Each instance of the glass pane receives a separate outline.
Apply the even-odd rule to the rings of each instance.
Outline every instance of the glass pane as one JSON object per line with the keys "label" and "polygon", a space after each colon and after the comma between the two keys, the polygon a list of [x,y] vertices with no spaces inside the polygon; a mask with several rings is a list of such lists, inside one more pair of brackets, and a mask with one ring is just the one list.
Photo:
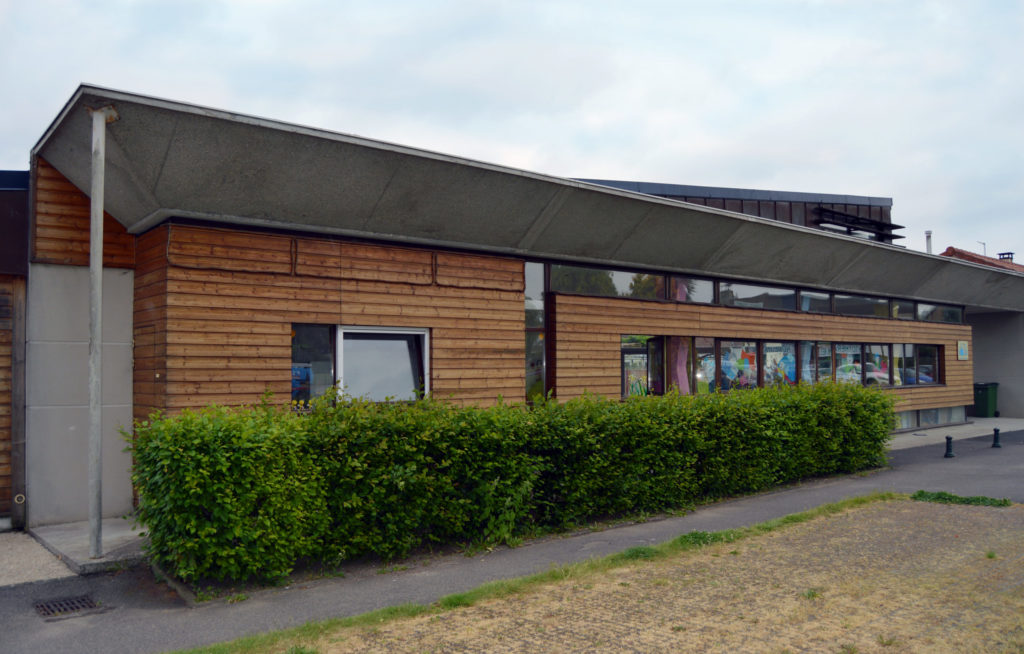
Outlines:
{"label": "glass pane", "polygon": [[543,332],[526,332],[526,399],[531,400],[538,396],[544,397],[546,393],[545,384],[545,336]]}
{"label": "glass pane", "polygon": [[721,362],[722,372],[721,379],[722,390],[728,390],[732,388],[749,388],[757,386],[757,354],[756,341],[721,341]]}
{"label": "glass pane", "polygon": [[855,295],[849,295],[835,294],[835,313],[843,315],[886,318],[889,316],[889,303],[887,299]]}
{"label": "glass pane", "polygon": [[919,303],[917,309],[917,319],[922,321],[937,322],[962,323],[962,308],[954,306]]}
{"label": "glass pane", "polygon": [[831,297],[829,293],[813,291],[800,291],[800,307],[802,311],[817,313],[832,313],[831,301]]}
{"label": "glass pane", "polygon": [[764,342],[764,382],[765,386],[780,385],[795,385],[797,382],[795,344],[791,342]]}
{"label": "glass pane", "polygon": [[800,371],[800,381],[806,383],[813,384],[816,380],[816,364],[814,354],[814,343],[810,341],[801,341],[799,344],[799,351],[801,364]]}
{"label": "glass pane", "polygon": [[536,262],[527,262],[524,269],[525,277],[525,299],[526,327],[544,327],[544,265]]}
{"label": "glass pane", "polygon": [[938,350],[938,346],[934,345],[917,345],[917,375],[919,384],[939,383]]}
{"label": "glass pane", "polygon": [[669,382],[671,386],[675,386],[680,394],[689,394],[693,393],[691,381],[693,377],[692,339],[688,337],[667,337],[666,342],[666,347]]}
{"label": "glass pane", "polygon": [[292,329],[292,368],[291,397],[292,401],[304,403],[323,394],[335,384],[333,336],[337,327],[332,325],[293,324]]}
{"label": "glass pane", "polygon": [[665,276],[638,272],[617,271],[586,267],[551,264],[551,289],[555,291],[585,295],[647,299],[663,299],[665,295]]}
{"label": "glass pane", "polygon": [[891,317],[903,320],[914,320],[916,316],[915,311],[915,302],[899,300],[893,300],[891,304]]}
{"label": "glass pane", "polygon": [[899,429],[909,429],[917,427],[917,410],[912,410],[910,411],[904,411],[896,413],[899,424]]}
{"label": "glass pane", "polygon": [[648,350],[648,385],[650,394],[663,395],[665,391],[664,348],[664,337],[657,337],[649,339],[647,344]]}
{"label": "glass pane", "polygon": [[720,303],[725,306],[766,309],[791,310],[796,310],[796,293],[795,289],[789,289],[748,284],[720,282]]}
{"label": "glass pane", "polygon": [[422,336],[412,334],[392,334],[345,332],[343,338],[343,371],[342,378],[345,392],[354,397],[360,397],[375,401],[394,400],[415,400],[424,387],[423,372]]}
{"label": "glass pane", "polygon": [[671,277],[671,284],[670,299],[681,302],[694,303],[705,303],[709,304],[714,303],[714,282],[711,280],[678,276]]}
{"label": "glass pane", "polygon": [[695,350],[696,364],[695,377],[696,393],[703,394],[714,392],[715,388],[716,372],[714,338],[698,337],[695,341]]}
{"label": "glass pane", "polygon": [[923,409],[918,411],[919,419],[919,423],[921,427],[927,427],[939,425],[938,409]]}
{"label": "glass pane", "polygon": [[622,373],[621,388],[623,397],[649,394],[648,375],[648,358],[647,341],[652,337],[641,335],[622,335],[621,340],[621,363]]}
{"label": "glass pane", "polygon": [[833,369],[832,344],[825,342],[818,342],[816,348],[817,362],[817,376],[818,382],[829,382],[833,381]]}
{"label": "glass pane", "polygon": [[890,384],[889,377],[890,363],[889,346],[880,344],[872,344],[865,346],[864,376],[866,385],[876,385],[874,384],[886,385]]}
{"label": "glass pane", "polygon": [[858,383],[862,383],[861,366],[861,346],[858,344],[835,344],[835,353],[836,380],[839,382]]}

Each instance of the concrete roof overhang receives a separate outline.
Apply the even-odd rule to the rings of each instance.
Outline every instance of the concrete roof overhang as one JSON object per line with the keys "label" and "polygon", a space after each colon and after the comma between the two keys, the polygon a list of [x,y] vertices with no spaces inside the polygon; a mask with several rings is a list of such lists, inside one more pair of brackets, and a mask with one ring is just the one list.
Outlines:
{"label": "concrete roof overhang", "polygon": [[232,224],[260,226],[613,266],[712,275],[964,305],[976,310],[1024,311],[1024,275],[891,246],[648,195],[474,161],[368,139],[85,85],[79,88],[33,149],[82,190],[90,188],[91,124],[88,110],[112,105],[120,118],[107,126],[106,210],[132,233],[140,233],[174,216]]}

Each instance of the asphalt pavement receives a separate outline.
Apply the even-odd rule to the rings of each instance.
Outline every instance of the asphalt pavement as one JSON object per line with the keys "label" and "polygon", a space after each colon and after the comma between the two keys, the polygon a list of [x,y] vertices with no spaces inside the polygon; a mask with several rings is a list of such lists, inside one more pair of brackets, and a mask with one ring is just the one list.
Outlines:
{"label": "asphalt pavement", "polygon": [[[429,603],[449,594],[468,590],[488,581],[518,577],[565,564],[611,554],[634,546],[656,544],[694,530],[713,531],[746,526],[875,491],[911,493],[917,490],[945,491],[960,495],[984,495],[1024,502],[1024,430],[1001,433],[1002,448],[993,448],[991,435],[956,440],[953,458],[946,458],[944,441],[931,437],[922,446],[907,435],[898,440],[902,449],[891,450],[889,469],[803,483],[796,486],[706,506],[684,516],[660,519],[533,541],[516,548],[501,548],[471,556],[460,554],[417,558],[403,568],[382,574],[379,565],[353,565],[343,576],[250,593],[243,602],[212,601],[191,608],[167,586],[157,582],[147,568],[138,566],[112,573],[67,577],[0,587],[0,652],[7,654],[63,652],[159,652],[216,643],[244,636],[301,625],[309,621],[353,615],[403,603]],[[35,605],[70,598],[87,598],[97,606],[60,619],[44,618]]]}

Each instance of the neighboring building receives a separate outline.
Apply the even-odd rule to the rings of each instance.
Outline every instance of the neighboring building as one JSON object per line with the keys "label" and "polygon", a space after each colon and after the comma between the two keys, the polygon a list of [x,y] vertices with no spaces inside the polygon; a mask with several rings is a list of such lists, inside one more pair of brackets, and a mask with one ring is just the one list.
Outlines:
{"label": "neighboring building", "polygon": [[[1002,415],[1019,417],[1024,415],[1024,313],[996,311],[978,309],[967,313],[966,321],[972,328],[974,336],[975,381],[983,383],[997,383],[998,408]],[[940,255],[1024,275],[1024,266],[1014,262],[1014,252],[999,253],[997,259],[953,247],[949,247]]]}
{"label": "neighboring building", "polygon": [[[83,85],[31,151],[25,390],[26,482],[30,525],[85,518],[87,284],[91,109],[113,105],[119,118],[107,126],[104,328],[105,513],[113,516],[131,509],[129,465],[117,428],[157,410],[255,402],[269,389],[277,402],[302,401],[338,382],[358,396],[405,398],[423,392],[463,405],[523,400],[539,392],[567,399],[589,391],[613,397],[676,388],[690,392],[825,379],[880,385],[895,396],[903,427],[962,422],[978,372],[970,320],[975,313],[1013,322],[1024,312],[1024,275],[895,248],[888,199],[714,189],[702,205],[640,192],[648,187],[619,188],[532,173],[371,140]],[[757,218],[729,210],[730,193],[757,194]],[[853,235],[827,233],[818,227],[838,224]]]}

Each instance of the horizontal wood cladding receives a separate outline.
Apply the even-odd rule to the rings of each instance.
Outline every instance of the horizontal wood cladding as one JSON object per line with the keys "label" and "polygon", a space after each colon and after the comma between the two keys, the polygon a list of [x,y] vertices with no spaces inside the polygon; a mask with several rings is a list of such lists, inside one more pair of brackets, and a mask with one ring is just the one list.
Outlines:
{"label": "horizontal wood cladding", "polygon": [[[523,400],[525,358],[522,262],[510,258],[453,255],[406,247],[395,247],[307,237],[292,237],[215,228],[175,225],[162,227],[139,237],[136,283],[136,403],[172,411],[215,403],[233,405],[255,403],[266,389],[282,404],[290,398],[292,323],[315,323],[335,325],[430,328],[431,338],[431,388],[435,396],[459,403],[490,404],[498,399]],[[477,280],[476,286],[457,280]]]}
{"label": "horizontal wood cladding", "polygon": [[[34,206],[32,226],[32,245],[31,256],[32,262],[87,266],[89,262],[90,222],[90,198],[41,157],[37,157],[34,173]],[[104,213],[104,266],[118,268],[133,268],[135,263],[135,238],[111,216]]]}
{"label": "horizontal wood cladding", "polygon": [[12,307],[14,303],[14,277],[0,274],[0,516],[10,515],[11,510],[12,488],[12,372],[13,353],[12,351],[13,333]]}
{"label": "horizontal wood cladding", "polygon": [[971,340],[971,327],[961,325],[769,311],[638,300],[557,295],[555,299],[557,388],[558,398],[567,399],[587,391],[613,397],[620,395],[620,336],[626,334],[709,337],[760,340],[806,340],[859,343],[906,343],[943,345],[945,385],[894,388],[887,391],[897,396],[897,410],[904,410],[973,404],[973,362],[956,360],[957,340]]}
{"label": "horizontal wood cladding", "polygon": [[510,259],[500,259],[489,257],[442,252],[436,254],[436,276],[438,285],[448,286],[516,291],[524,291],[523,265],[521,261]]}

